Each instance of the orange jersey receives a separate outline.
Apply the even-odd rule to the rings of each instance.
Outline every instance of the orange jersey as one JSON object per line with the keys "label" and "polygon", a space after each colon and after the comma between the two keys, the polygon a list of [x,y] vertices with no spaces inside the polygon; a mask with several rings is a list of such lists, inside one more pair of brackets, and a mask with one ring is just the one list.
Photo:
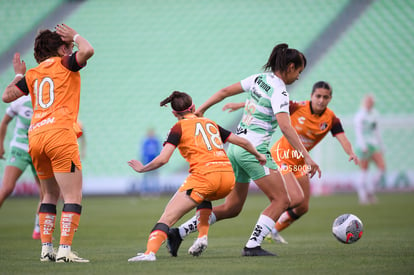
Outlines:
{"label": "orange jersey", "polygon": [[203,117],[198,117],[193,114],[187,114],[184,118],[180,120],[172,127],[165,143],[169,143],[175,146],[177,146],[181,154],[190,164],[190,172],[204,173],[203,174],[216,171],[233,171],[232,167],[223,147],[223,144],[232,133],[220,127],[213,121]]}
{"label": "orange jersey", "polygon": [[36,67],[27,71],[25,76],[16,86],[26,94],[30,93],[34,112],[29,130],[29,135],[31,135],[51,129],[63,128],[72,129],[77,120],[80,100],[80,73],[78,72],[81,67],[76,61],[76,53],[70,56],[58,57],[52,57],[42,62]]}
{"label": "orange jersey", "polygon": [[[290,112],[291,123],[305,147],[309,151],[321,141],[329,131],[334,135],[344,132],[341,122],[336,116],[333,111],[328,108],[321,114],[315,114],[312,109],[310,101],[295,102],[291,101],[289,106]],[[274,159],[278,164],[285,162],[290,162],[296,160],[303,159],[303,156],[295,150],[283,135],[271,148],[271,152]]]}

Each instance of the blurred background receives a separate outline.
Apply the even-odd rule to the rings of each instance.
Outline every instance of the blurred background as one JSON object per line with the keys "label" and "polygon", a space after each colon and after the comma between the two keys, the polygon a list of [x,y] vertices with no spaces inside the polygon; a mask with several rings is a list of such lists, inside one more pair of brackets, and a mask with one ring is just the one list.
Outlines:
{"label": "blurred background", "polygon": [[[313,84],[320,80],[328,81],[333,86],[333,98],[329,106],[342,121],[347,136],[355,146],[353,118],[364,95],[370,93],[375,95],[377,109],[381,116],[379,124],[384,143],[387,172],[379,187],[381,191],[414,191],[414,160],[413,156],[414,118],[414,1],[410,0],[290,0],[255,0],[211,0],[207,1],[185,0],[96,0],[74,1],[55,0],[41,1],[16,0],[12,1],[0,0],[0,85],[2,92],[14,77],[12,59],[14,52],[20,52],[28,68],[36,66],[33,54],[33,42],[38,30],[46,28],[52,29],[59,23],[66,23],[91,42],[96,53],[82,72],[81,104],[79,117],[84,127],[86,142],[83,149],[84,194],[153,194],[175,191],[187,175],[188,165],[176,151],[169,163],[147,179],[133,171],[126,163],[131,159],[141,159],[144,141],[150,131],[162,143],[170,128],[176,121],[169,108],[161,108],[158,103],[175,90],[189,93],[197,107],[219,89],[239,81],[252,74],[260,72],[274,46],[282,42],[305,53],[309,64],[298,81],[288,88],[292,100],[309,100]],[[354,192],[353,184],[358,176],[359,168],[351,163],[335,138],[329,135],[311,152],[322,169],[322,179],[312,178],[313,195],[329,194],[336,192]],[[211,108],[205,115],[226,128],[234,130],[241,117],[241,111],[226,114],[220,110],[226,102],[244,101],[244,95],[227,100]],[[30,195],[38,192],[28,168],[16,187],[14,195]],[[11,124],[5,142],[6,154],[12,131]],[[0,102],[0,115],[4,115],[7,104]],[[0,159],[0,175],[3,175],[5,161]],[[146,180],[154,183],[151,188],[144,190]],[[276,133],[274,141],[281,136]]]}

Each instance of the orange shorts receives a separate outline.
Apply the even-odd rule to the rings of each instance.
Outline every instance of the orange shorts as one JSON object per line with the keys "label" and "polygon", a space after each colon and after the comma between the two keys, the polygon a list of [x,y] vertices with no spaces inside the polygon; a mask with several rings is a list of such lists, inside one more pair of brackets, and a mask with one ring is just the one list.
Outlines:
{"label": "orange shorts", "polygon": [[53,177],[55,173],[68,173],[73,172],[76,166],[80,171],[82,169],[81,165],[78,142],[75,132],[71,129],[55,129],[39,133],[32,136],[29,135],[29,153],[32,158],[34,166],[40,179],[47,179]]}
{"label": "orange shorts", "polygon": [[[234,187],[235,181],[234,171],[227,171],[225,172],[213,172],[205,174],[195,173],[190,174],[182,185],[180,186],[179,191],[187,191],[189,195],[195,202],[200,203],[205,200],[211,201],[221,199],[228,195]],[[192,190],[190,194],[190,190]]]}

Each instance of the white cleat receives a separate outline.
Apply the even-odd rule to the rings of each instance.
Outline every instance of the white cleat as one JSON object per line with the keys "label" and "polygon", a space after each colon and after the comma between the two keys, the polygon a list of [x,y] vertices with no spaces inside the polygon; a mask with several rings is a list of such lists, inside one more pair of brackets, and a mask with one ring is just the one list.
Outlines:
{"label": "white cleat", "polygon": [[138,253],[137,256],[133,257],[129,259],[128,258],[128,262],[148,261],[156,261],[156,257],[154,253],[152,252],[148,253],[150,254]]}
{"label": "white cleat", "polygon": [[89,261],[89,260],[81,258],[74,252],[72,252],[70,248],[59,248],[58,252],[56,256],[56,262],[60,263],[67,262],[88,263]]}
{"label": "white cleat", "polygon": [[40,260],[42,262],[55,262],[56,258],[56,252],[53,248],[52,246],[42,246],[42,250]]}
{"label": "white cleat", "polygon": [[196,239],[191,247],[189,248],[188,253],[194,256],[200,256],[205,249],[207,248],[208,244],[208,238],[206,234],[205,236]]}
{"label": "white cleat", "polygon": [[272,231],[264,238],[270,242],[275,241],[273,242],[284,244],[288,244],[288,243],[279,233],[276,229],[272,229]]}

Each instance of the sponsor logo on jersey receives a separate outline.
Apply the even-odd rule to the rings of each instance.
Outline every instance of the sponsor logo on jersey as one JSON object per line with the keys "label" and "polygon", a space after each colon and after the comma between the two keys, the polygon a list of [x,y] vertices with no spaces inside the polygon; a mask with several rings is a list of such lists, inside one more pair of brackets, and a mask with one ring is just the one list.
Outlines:
{"label": "sponsor logo on jersey", "polygon": [[298,121],[300,124],[304,124],[306,119],[306,118],[302,116],[298,118]]}
{"label": "sponsor logo on jersey", "polygon": [[328,123],[326,122],[322,122],[322,124],[321,122],[319,126],[320,130],[324,130],[328,127]]}
{"label": "sponsor logo on jersey", "polygon": [[238,135],[243,134],[247,134],[247,129],[240,127],[238,127],[236,131],[237,136]]}
{"label": "sponsor logo on jersey", "polygon": [[271,86],[266,83],[262,80],[262,77],[258,77],[255,79],[255,83],[262,89],[267,92],[271,89]]}
{"label": "sponsor logo on jersey", "polygon": [[39,122],[35,124],[30,126],[29,129],[29,131],[32,131],[36,129],[37,128],[41,127],[45,125],[52,124],[55,122],[55,117],[51,117],[53,118],[48,118]]}

